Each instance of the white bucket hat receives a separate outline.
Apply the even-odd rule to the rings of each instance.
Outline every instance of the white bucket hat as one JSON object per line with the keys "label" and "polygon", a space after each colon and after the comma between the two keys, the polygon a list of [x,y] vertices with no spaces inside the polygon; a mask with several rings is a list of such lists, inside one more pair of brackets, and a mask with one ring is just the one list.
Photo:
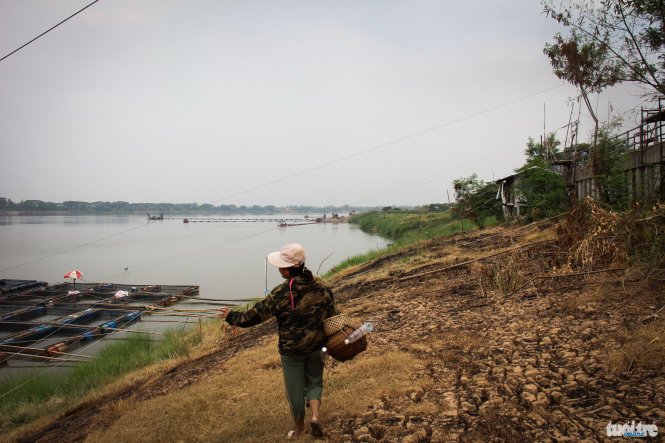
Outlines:
{"label": "white bucket hat", "polygon": [[287,244],[279,251],[273,252],[267,255],[267,258],[271,265],[280,268],[286,268],[294,266],[299,266],[305,264],[305,251],[302,245],[298,244]]}

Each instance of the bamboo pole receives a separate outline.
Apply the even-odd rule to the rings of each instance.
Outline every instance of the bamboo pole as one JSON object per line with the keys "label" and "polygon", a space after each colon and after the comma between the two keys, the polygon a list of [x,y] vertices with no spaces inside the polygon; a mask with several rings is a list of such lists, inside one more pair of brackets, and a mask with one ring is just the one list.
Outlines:
{"label": "bamboo pole", "polygon": [[551,239],[543,240],[522,245],[517,245],[508,249],[485,256],[476,259],[470,260],[453,265],[420,273],[404,277],[399,278],[398,281],[404,281],[436,273],[454,269],[460,267],[476,262],[484,260],[498,256],[504,254],[511,252],[519,248],[520,249],[529,247],[543,243],[554,241]]}
{"label": "bamboo pole", "polygon": [[[11,368],[18,369],[41,369],[48,368],[48,366],[38,365],[39,364],[31,365],[18,365],[14,363],[12,363]],[[75,365],[65,365],[61,363],[57,365],[60,368],[74,368],[77,366]]]}
{"label": "bamboo pole", "polygon": [[[168,307],[156,306],[149,305],[149,306],[122,305],[116,305],[113,304],[109,305],[99,305],[105,310],[118,310],[125,311],[129,309],[140,310],[144,310],[144,312],[148,313],[156,311],[168,311],[181,312],[208,313],[215,310],[215,308],[207,309],[181,309]],[[105,308],[108,306],[110,309]]]}
{"label": "bamboo pole", "polygon": [[102,329],[107,330],[108,330],[137,333],[146,334],[157,335],[166,336],[166,334],[157,332],[145,331],[141,331],[126,329],[120,328],[102,327]]}
{"label": "bamboo pole", "polygon": [[153,322],[158,323],[156,322],[165,323],[181,323],[182,325],[182,321],[178,320],[143,320],[142,318],[141,322],[144,323],[151,323]]}
{"label": "bamboo pole", "polygon": [[186,314],[178,313],[170,313],[152,312],[151,315],[164,316],[186,317],[193,318],[217,318],[216,316],[212,316],[197,314],[190,315]]}
{"label": "bamboo pole", "polygon": [[18,353],[12,353],[7,355],[7,358],[10,358],[14,356],[18,356],[36,358],[43,359],[51,361],[76,362],[84,362],[87,360],[71,359],[67,359],[47,356],[35,354],[26,354],[20,353],[16,352]]}
{"label": "bamboo pole", "polygon": [[[47,322],[43,324],[47,324],[55,326],[60,326],[73,327],[78,328],[84,331],[94,331],[99,330],[101,334],[105,330],[115,330],[127,332],[141,333],[161,335],[166,335],[161,333],[146,331],[142,331],[134,330],[119,328],[107,327],[103,325],[91,326],[85,325],[69,324],[65,325],[53,324]],[[80,333],[79,335],[75,335],[69,338],[84,337]],[[18,322],[12,321],[7,323],[14,323],[19,324],[24,322]],[[168,315],[176,315],[174,314],[165,314]],[[217,318],[215,317],[209,317],[212,318]]]}
{"label": "bamboo pole", "polygon": [[189,312],[193,312],[193,314],[187,316],[198,316],[204,313],[211,313],[217,309],[213,308],[208,310],[182,309],[163,307],[144,306],[134,305],[98,305],[95,307],[102,311],[112,311],[125,312],[133,310],[134,311],[141,311],[142,314],[174,315],[182,315],[180,314],[165,312],[163,313],[158,311],[162,310],[166,311]]}
{"label": "bamboo pole", "polygon": [[186,301],[183,301],[183,304],[193,303],[210,305],[219,306],[232,306],[235,304],[223,303],[217,303],[210,301],[189,300],[188,300],[184,300]]}
{"label": "bamboo pole", "polygon": [[185,312],[206,313],[210,313],[210,311],[214,311],[218,309],[214,308],[206,309],[179,309],[175,308],[157,307],[150,307],[145,310],[151,311],[154,310],[162,310],[178,312]]}
{"label": "bamboo pole", "polygon": [[616,271],[624,271],[628,268],[610,268],[606,269],[581,272],[564,274],[545,276],[537,276],[533,278],[544,279],[562,278],[572,276],[581,276],[599,273],[611,272]]}
{"label": "bamboo pole", "polygon": [[[44,349],[29,347],[14,346],[10,345],[0,344],[0,349],[3,348],[8,348],[26,350],[38,351],[43,352],[48,352]],[[81,354],[69,353],[65,352],[57,351],[57,354],[73,356],[88,358],[93,358],[95,357],[91,356]],[[10,352],[12,351],[7,351]]]}
{"label": "bamboo pole", "polygon": [[217,301],[224,301],[237,302],[246,301],[244,302],[253,301],[259,299],[261,299],[261,297],[250,298],[230,299],[219,299],[203,298],[196,296],[184,296],[184,298],[193,298],[196,300]]}
{"label": "bamboo pole", "polygon": [[[547,276],[537,276],[533,277],[531,281],[529,281],[516,289],[507,296],[511,296],[523,289],[531,283],[535,288],[535,279],[546,279],[563,278],[573,276],[581,276],[585,275],[616,271],[623,271],[628,268],[610,268],[608,269],[598,270],[592,271],[573,273],[564,274]],[[579,282],[576,284],[584,284]]]}

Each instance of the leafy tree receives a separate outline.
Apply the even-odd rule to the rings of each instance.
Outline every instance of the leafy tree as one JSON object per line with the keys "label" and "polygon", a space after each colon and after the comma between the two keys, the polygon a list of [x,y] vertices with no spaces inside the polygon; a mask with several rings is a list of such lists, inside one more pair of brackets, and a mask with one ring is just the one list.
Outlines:
{"label": "leafy tree", "polygon": [[595,122],[595,129],[591,153],[591,162],[595,186],[607,199],[608,193],[602,187],[609,182],[603,180],[606,154],[597,147],[599,124],[588,97],[589,92],[599,92],[608,86],[624,82],[632,82],[643,86],[649,96],[665,95],[665,6],[662,0],[557,0],[543,0],[544,10],[547,15],[570,29],[570,34],[566,37],[556,34],[554,44],[546,44],[544,51],[549,58],[557,76],[579,87],[588,110]]}
{"label": "leafy tree", "polygon": [[545,52],[550,58],[558,76],[578,85],[584,84],[589,90],[598,92],[606,86],[622,82],[632,82],[640,84],[654,95],[665,95],[665,7],[662,0],[543,0],[544,12],[550,17],[570,29],[570,35],[566,39],[559,34],[555,35],[555,44],[545,46]]}
{"label": "leafy tree", "polygon": [[465,178],[460,178],[453,181],[456,203],[454,211],[463,217],[470,218],[475,224],[481,228],[485,226],[484,218],[490,216],[502,217],[502,205],[500,201],[496,199],[497,187],[494,182],[486,183],[476,175],[478,174],[474,173],[470,176]]}
{"label": "leafy tree", "polygon": [[627,148],[623,140],[618,140],[612,136],[612,131],[613,127],[610,123],[606,123],[600,126],[598,138],[598,145],[597,149],[599,154],[598,174],[599,192],[602,201],[615,208],[620,209],[624,209],[629,206],[631,199],[628,182],[624,174],[624,164],[627,159]]}
{"label": "leafy tree", "polygon": [[516,183],[516,192],[522,195],[526,200],[529,214],[532,219],[537,219],[557,214],[566,208],[567,199],[566,192],[566,185],[561,175],[550,170],[544,158],[535,157],[528,160],[525,165],[515,171],[519,174],[519,179]]}
{"label": "leafy tree", "polygon": [[11,209],[15,207],[15,204],[10,198],[0,197],[0,209],[2,209],[6,210]]}
{"label": "leafy tree", "polygon": [[[590,92],[600,92],[608,86],[614,85],[621,80],[622,74],[621,68],[617,61],[610,57],[610,34],[607,30],[602,37],[592,34],[579,32],[580,26],[575,26],[567,39],[557,33],[554,44],[546,44],[544,51],[549,58],[555,74],[560,78],[578,87],[590,114],[594,121],[594,134],[591,155],[591,165],[596,187],[600,189],[601,185],[597,178],[600,174],[600,166],[601,156],[597,150],[597,142],[599,122],[588,96]],[[572,23],[566,19],[562,19],[566,23]],[[582,18],[579,23],[584,23]]]}
{"label": "leafy tree", "polygon": [[528,161],[535,158],[540,158],[545,160],[558,158],[560,154],[558,147],[561,143],[560,141],[556,139],[555,133],[550,133],[544,143],[536,143],[532,137],[529,137],[527,144],[527,149],[524,151]]}
{"label": "leafy tree", "polygon": [[84,210],[88,207],[88,203],[80,201],[67,201],[63,202],[63,207],[67,210]]}

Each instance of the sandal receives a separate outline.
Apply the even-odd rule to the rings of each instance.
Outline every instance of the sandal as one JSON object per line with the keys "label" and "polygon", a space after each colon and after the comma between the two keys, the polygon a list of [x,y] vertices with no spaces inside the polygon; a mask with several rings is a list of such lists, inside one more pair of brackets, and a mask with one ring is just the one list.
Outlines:
{"label": "sandal", "polygon": [[324,436],[324,434],[321,426],[318,420],[311,420],[310,422],[311,434],[315,437],[320,438]]}
{"label": "sandal", "polygon": [[304,434],[299,436],[295,436],[296,432],[295,430],[290,430],[287,434],[287,439],[300,439],[304,438]]}

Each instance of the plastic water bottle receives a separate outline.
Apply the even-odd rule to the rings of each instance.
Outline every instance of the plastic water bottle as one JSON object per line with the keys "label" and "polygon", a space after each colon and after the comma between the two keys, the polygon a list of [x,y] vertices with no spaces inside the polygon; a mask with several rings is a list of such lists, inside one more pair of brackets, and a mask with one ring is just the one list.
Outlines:
{"label": "plastic water bottle", "polygon": [[347,339],[345,339],[344,343],[347,344],[353,343],[369,332],[371,332],[373,328],[373,323],[367,322],[361,326],[349,335]]}

